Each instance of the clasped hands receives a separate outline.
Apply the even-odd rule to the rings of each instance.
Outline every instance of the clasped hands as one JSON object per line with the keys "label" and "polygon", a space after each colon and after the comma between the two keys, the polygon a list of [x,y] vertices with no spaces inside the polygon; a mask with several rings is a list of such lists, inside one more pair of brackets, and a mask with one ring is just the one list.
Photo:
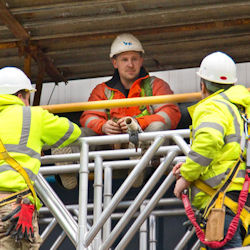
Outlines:
{"label": "clasped hands", "polygon": [[127,126],[125,122],[126,119],[129,118],[133,119],[132,117],[128,116],[121,118],[116,121],[112,120],[108,120],[102,127],[102,131],[103,133],[108,135],[113,134],[118,134],[127,133]]}

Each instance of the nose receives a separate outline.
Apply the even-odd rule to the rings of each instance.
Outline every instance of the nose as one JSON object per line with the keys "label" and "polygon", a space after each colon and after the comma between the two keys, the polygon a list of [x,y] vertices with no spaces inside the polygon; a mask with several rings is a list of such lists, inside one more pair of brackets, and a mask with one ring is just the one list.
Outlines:
{"label": "nose", "polygon": [[133,60],[131,59],[128,60],[128,65],[129,67],[133,67],[134,63],[133,65]]}

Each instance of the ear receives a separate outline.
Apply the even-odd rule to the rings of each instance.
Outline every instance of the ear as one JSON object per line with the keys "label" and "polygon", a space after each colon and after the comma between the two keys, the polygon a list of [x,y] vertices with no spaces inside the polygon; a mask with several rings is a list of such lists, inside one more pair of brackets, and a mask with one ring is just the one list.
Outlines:
{"label": "ear", "polygon": [[111,60],[114,68],[117,69],[118,68],[117,63],[117,59],[116,58],[112,58]]}
{"label": "ear", "polygon": [[144,61],[144,57],[142,55],[141,57],[141,66],[142,66]]}
{"label": "ear", "polygon": [[205,86],[203,82],[200,82],[200,87],[202,94],[204,91]]}
{"label": "ear", "polygon": [[17,97],[22,100],[23,97],[21,93],[19,93],[18,92]]}
{"label": "ear", "polygon": [[22,100],[25,105],[26,106],[30,106],[29,100],[30,96],[30,94],[31,93],[27,92],[25,97],[25,99],[21,93],[18,93],[17,97]]}
{"label": "ear", "polygon": [[200,84],[201,84],[201,91],[202,99],[203,99],[209,96],[209,92],[208,92],[205,84],[202,80]]}

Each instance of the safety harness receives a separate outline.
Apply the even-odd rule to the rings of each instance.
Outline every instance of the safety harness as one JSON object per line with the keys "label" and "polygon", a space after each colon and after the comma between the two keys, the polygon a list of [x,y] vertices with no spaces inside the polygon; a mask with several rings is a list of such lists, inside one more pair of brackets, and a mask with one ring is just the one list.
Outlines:
{"label": "safety harness", "polygon": [[31,193],[34,198],[34,202],[36,205],[37,196],[32,183],[28,175],[24,169],[14,158],[10,156],[3,143],[1,139],[0,140],[0,160],[4,160],[5,161],[14,169],[21,174],[25,181],[28,187],[29,188],[16,193],[10,195],[1,200],[0,201],[0,206],[13,202],[19,196],[25,197],[29,195]]}
{"label": "safety harness", "polygon": [[[243,226],[246,231],[246,235],[242,246],[250,244],[250,235],[248,235],[249,226],[250,222],[250,216],[249,212],[244,207],[245,204],[248,197],[248,193],[250,182],[250,139],[249,132],[250,120],[247,119],[247,115],[241,112],[241,115],[244,121],[244,134],[246,138],[244,141],[244,146],[241,154],[236,164],[230,171],[226,178],[224,183],[221,184],[219,188],[215,190],[200,180],[196,180],[193,184],[199,189],[211,197],[210,201],[206,207],[204,212],[202,216],[203,220],[201,224],[202,227],[205,228],[206,221],[210,213],[213,208],[222,208],[223,204],[231,210],[235,215],[235,216],[231,222],[226,235],[222,241],[207,241],[204,232],[199,225],[196,220],[195,214],[191,206],[188,196],[185,192],[182,195],[182,199],[186,213],[189,219],[194,226],[195,227],[197,236],[203,244],[212,248],[219,248],[223,246],[232,239],[236,231],[238,226],[239,220],[241,218]],[[239,170],[240,163],[246,160],[246,169],[245,180],[237,202],[235,202],[227,196],[226,197],[226,192],[235,177],[236,177]],[[244,159],[243,154],[245,147],[247,152],[247,159]]]}

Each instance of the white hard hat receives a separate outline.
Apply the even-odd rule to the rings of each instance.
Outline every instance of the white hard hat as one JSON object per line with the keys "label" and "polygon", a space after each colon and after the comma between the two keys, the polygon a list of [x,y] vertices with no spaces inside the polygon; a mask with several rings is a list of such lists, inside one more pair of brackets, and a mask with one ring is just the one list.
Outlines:
{"label": "white hard hat", "polygon": [[115,40],[113,42],[111,46],[110,57],[111,58],[115,55],[119,54],[123,52],[130,51],[135,51],[144,53],[144,50],[140,42],[136,37],[131,34],[127,33],[125,33],[117,36]]}
{"label": "white hard hat", "polygon": [[33,92],[37,90],[33,88],[30,80],[23,71],[15,67],[5,67],[1,69],[0,70],[0,94],[14,94],[20,90],[24,90],[23,89]]}
{"label": "white hard hat", "polygon": [[233,84],[237,82],[236,69],[236,65],[232,58],[226,54],[222,52],[215,52],[211,54],[210,54],[203,59],[200,66],[199,70],[197,73],[197,75],[206,80],[217,83],[222,84]]}

